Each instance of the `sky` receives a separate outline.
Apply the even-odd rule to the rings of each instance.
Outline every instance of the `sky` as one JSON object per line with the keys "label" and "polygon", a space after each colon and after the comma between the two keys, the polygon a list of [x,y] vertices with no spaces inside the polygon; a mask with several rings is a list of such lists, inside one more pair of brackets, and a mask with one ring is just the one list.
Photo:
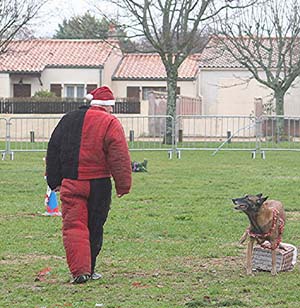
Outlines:
{"label": "sky", "polygon": [[85,0],[50,0],[45,5],[39,12],[39,18],[33,28],[35,36],[40,37],[52,37],[55,33],[58,28],[58,24],[62,23],[64,19],[68,19],[75,15],[80,15],[84,14],[88,10],[93,11],[94,9],[91,1]]}

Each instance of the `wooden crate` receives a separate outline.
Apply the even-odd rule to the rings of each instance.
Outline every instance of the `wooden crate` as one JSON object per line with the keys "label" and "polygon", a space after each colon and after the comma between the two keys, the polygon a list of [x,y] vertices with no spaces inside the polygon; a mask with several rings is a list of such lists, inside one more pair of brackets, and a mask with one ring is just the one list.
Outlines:
{"label": "wooden crate", "polygon": [[[281,244],[286,249],[280,248],[276,249],[276,272],[284,271],[288,271],[292,270],[295,264],[297,255],[297,250],[294,246],[287,244]],[[272,261],[271,250],[266,248],[262,248],[261,246],[255,246],[253,253],[252,266],[253,270],[271,271],[272,267]]]}

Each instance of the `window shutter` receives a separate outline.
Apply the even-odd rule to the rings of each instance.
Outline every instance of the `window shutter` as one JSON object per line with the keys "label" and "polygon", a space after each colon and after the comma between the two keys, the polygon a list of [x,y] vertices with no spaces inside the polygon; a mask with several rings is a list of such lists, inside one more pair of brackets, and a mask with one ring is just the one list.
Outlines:
{"label": "window shutter", "polygon": [[13,87],[13,97],[31,97],[31,84],[14,84]]}
{"label": "window shutter", "polygon": [[61,97],[62,97],[62,85],[60,84],[50,84],[50,92],[54,93],[56,95],[54,96]]}
{"label": "window shutter", "polygon": [[97,88],[97,84],[87,84],[86,89],[86,93],[88,94],[89,93],[96,88]]}
{"label": "window shutter", "polygon": [[134,98],[138,100],[139,100],[140,96],[140,88],[138,87],[127,87],[127,98]]}

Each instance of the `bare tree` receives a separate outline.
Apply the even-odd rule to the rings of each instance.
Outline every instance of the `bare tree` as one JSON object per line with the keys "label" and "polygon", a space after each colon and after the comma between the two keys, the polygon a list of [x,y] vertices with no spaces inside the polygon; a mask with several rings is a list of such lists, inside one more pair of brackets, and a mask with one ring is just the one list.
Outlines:
{"label": "bare tree", "polygon": [[23,28],[25,31],[25,26],[36,16],[39,10],[48,0],[0,0],[0,54],[5,52],[9,44],[17,35],[21,33]]}
{"label": "bare tree", "polygon": [[[126,12],[126,16],[127,22],[131,17],[131,23],[126,22],[134,32],[139,34],[146,38],[154,50],[159,54],[166,71],[167,89],[168,98],[167,103],[167,115],[174,117],[176,116],[176,93],[178,74],[178,69],[183,62],[193,51],[201,34],[209,25],[209,21],[215,16],[227,8],[244,7],[255,1],[237,0],[154,0],[113,0],[113,2]],[[171,137],[171,121],[167,120],[167,136]]]}
{"label": "bare tree", "polygon": [[269,88],[273,91],[275,102],[276,115],[284,115],[284,99],[285,95],[300,74],[300,0],[283,1],[273,0],[267,1],[262,5],[258,7],[254,6],[250,9],[239,11],[229,23],[220,23],[218,43],[222,46],[218,49],[228,54],[251,72],[252,77],[265,86]]}

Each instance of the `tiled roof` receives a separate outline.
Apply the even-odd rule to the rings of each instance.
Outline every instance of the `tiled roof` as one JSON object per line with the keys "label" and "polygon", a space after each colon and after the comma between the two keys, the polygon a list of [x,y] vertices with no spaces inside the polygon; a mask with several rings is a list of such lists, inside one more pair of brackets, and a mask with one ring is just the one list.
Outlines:
{"label": "tiled roof", "polygon": [[[203,51],[199,60],[199,64],[200,68],[246,68],[240,62],[235,59],[236,57],[245,63],[249,57],[249,53],[245,52],[244,57],[236,51],[235,57],[226,50],[223,43],[217,37],[212,38]],[[258,59],[260,59],[265,66],[275,68],[278,66],[278,42],[276,42],[276,38],[261,38],[264,48],[257,49],[254,42],[246,37],[237,38],[246,45],[252,55],[253,55]],[[296,44],[293,55],[289,51],[288,37],[287,39],[287,43],[284,48],[286,49],[286,63],[289,63],[289,56],[292,56],[291,62],[299,61],[299,51],[298,53],[299,44]],[[228,39],[222,38],[227,46],[232,45]],[[267,50],[272,50],[271,58]],[[232,46],[231,51],[237,50]],[[257,62],[257,67],[259,67],[261,63]]]}
{"label": "tiled roof", "polygon": [[224,47],[221,42],[220,42],[216,39],[211,39],[210,41],[204,49],[202,53],[201,57],[199,60],[199,64],[200,68],[244,68],[229,52],[224,49]]}
{"label": "tiled roof", "polygon": [[[126,54],[123,58],[120,64],[116,70],[113,76],[113,80],[149,80],[166,79],[166,72],[163,64],[159,55],[157,54]],[[182,80],[185,79],[195,79],[197,75],[198,70],[198,66],[197,57],[191,56],[185,60],[182,64],[179,69],[179,74],[178,78]]]}
{"label": "tiled roof", "polygon": [[24,40],[12,41],[9,46],[8,51],[4,54],[0,55],[0,71],[5,72],[39,72],[43,71],[45,67],[96,67],[103,66],[106,60],[113,48],[117,44],[116,41],[106,42],[95,40],[66,40],[44,39],[36,39],[32,40]]}

